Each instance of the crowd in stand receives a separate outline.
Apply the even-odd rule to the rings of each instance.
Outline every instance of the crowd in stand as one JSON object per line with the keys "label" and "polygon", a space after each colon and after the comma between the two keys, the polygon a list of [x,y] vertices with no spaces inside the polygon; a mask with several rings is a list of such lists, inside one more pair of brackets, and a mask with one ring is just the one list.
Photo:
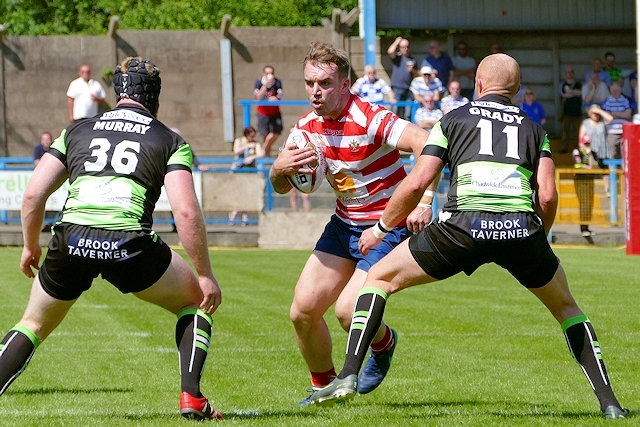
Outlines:
{"label": "crowd in stand", "polygon": [[[355,83],[351,90],[371,102],[387,102],[396,113],[429,131],[439,117],[475,98],[474,80],[477,61],[469,54],[468,45],[463,41],[456,43],[456,54],[451,57],[442,51],[439,41],[429,41],[429,52],[421,62],[411,55],[409,40],[398,36],[386,50],[392,64],[389,84],[377,76],[374,67],[369,66],[365,75]],[[581,79],[577,79],[573,66],[567,66],[558,93],[561,107],[557,117],[562,125],[561,153],[568,153],[578,148],[579,135],[584,132],[584,121],[589,120],[588,108],[594,104],[613,116],[612,120],[606,123],[606,148],[601,146],[600,159],[621,157],[621,143],[622,123],[631,120],[636,110],[637,71],[625,74],[617,67],[615,53],[608,51],[602,57],[593,58],[591,70]],[[534,89],[523,84],[520,91],[513,100],[527,115],[542,126],[546,124],[547,116],[543,105],[537,101]],[[416,108],[408,108],[404,105],[398,105],[397,101],[415,101]],[[489,49],[489,54],[501,52],[500,46],[495,42]]]}

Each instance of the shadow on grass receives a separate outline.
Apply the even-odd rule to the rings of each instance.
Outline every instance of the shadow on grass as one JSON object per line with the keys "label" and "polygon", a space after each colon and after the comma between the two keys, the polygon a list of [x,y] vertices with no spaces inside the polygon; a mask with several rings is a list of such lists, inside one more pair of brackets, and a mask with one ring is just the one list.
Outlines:
{"label": "shadow on grass", "polygon": [[[594,404],[594,411],[560,411],[554,410],[548,405],[537,403],[517,402],[519,403],[507,402],[493,402],[470,400],[464,401],[432,402],[424,402],[385,403],[383,406],[400,410],[427,408],[429,412],[424,414],[424,418],[435,418],[443,416],[449,416],[453,414],[465,413],[469,414],[473,413],[484,412],[488,415],[510,419],[520,419],[540,417],[545,417],[569,419],[578,419],[596,417],[600,417],[603,415]],[[629,416],[634,415],[634,411],[630,411]]]}
{"label": "shadow on grass", "polygon": [[58,394],[62,393],[71,394],[81,394],[104,393],[130,393],[135,390],[132,388],[64,388],[42,387],[40,388],[18,389],[9,390],[5,393],[8,395],[35,395]]}

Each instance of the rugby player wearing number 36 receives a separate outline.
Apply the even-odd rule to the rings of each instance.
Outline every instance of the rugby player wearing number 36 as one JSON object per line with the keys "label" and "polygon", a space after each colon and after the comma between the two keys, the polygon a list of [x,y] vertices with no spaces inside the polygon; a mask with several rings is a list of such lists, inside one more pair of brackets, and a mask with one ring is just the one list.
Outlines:
{"label": "rugby player wearing number 36", "polygon": [[[151,61],[129,57],[117,67],[113,80],[117,103],[116,108],[95,117],[78,121],[65,128],[43,157],[29,182],[23,198],[22,217],[24,244],[20,265],[25,276],[34,278],[30,298],[22,318],[0,343],[0,395],[26,367],[38,346],[58,326],[74,303],[99,274],[121,291],[157,305],[176,315],[175,339],[179,353],[181,380],[180,412],[184,417],[199,419],[223,418],[200,392],[200,379],[211,339],[211,315],[221,303],[221,292],[210,263],[203,216],[194,189],[192,175],[192,150],[183,138],[156,119],[161,83],[159,70]],[[195,274],[184,259],[166,245],[152,229],[152,215],[163,184],[166,188],[180,239],[195,269]],[[59,221],[54,225],[48,251],[42,265],[39,241],[46,199],[68,178],[69,194]]]}

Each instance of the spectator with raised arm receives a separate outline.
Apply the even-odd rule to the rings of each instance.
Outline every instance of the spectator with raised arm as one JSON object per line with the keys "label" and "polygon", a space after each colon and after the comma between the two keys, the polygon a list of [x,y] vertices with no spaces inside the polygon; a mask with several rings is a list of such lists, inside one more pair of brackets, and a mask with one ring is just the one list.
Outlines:
{"label": "spectator with raised arm", "polygon": [[[412,94],[410,90],[410,86],[415,73],[416,63],[415,59],[410,54],[410,44],[409,40],[399,36],[394,41],[387,49],[387,54],[392,63],[392,71],[390,79],[390,84],[395,96],[396,101],[409,101],[413,100]],[[411,107],[398,106],[391,109],[401,117],[409,120],[411,115]]]}

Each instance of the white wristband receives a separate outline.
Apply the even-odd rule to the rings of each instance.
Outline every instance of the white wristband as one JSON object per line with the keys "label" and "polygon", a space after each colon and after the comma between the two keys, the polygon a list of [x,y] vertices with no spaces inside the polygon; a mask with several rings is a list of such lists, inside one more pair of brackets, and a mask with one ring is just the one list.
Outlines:
{"label": "white wristband", "polygon": [[383,221],[381,217],[378,221],[378,225],[379,225],[381,231],[387,233],[391,231],[392,227],[387,226]]}
{"label": "white wristband", "polygon": [[372,231],[373,235],[377,238],[380,239],[385,237],[388,233],[385,232],[380,229],[380,227],[379,223],[377,223],[373,226]]}
{"label": "white wristband", "polygon": [[428,203],[418,203],[418,206],[424,208],[432,208],[432,204]]}
{"label": "white wristband", "polygon": [[436,196],[435,195],[435,192],[431,190],[425,190],[423,194],[423,196],[432,197]]}

